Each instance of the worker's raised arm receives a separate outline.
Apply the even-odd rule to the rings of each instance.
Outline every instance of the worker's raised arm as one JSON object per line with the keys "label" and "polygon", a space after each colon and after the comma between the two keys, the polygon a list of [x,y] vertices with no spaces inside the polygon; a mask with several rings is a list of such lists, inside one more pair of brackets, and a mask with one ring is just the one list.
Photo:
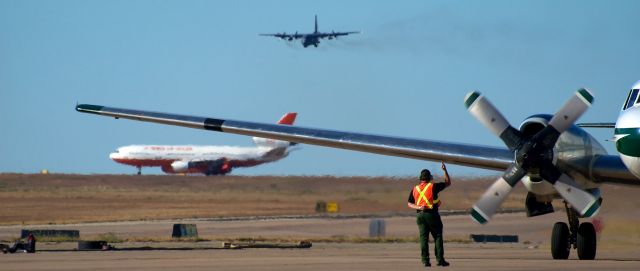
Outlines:
{"label": "worker's raised arm", "polygon": [[450,186],[451,184],[450,176],[449,175],[445,164],[442,161],[441,166],[441,167],[444,172],[445,183],[446,187]]}

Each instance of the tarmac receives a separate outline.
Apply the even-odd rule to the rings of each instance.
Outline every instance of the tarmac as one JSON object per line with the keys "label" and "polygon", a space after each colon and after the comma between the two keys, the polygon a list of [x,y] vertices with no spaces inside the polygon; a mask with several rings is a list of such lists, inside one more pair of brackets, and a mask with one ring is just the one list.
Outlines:
{"label": "tarmac", "polygon": [[[39,252],[35,254],[10,254],[0,255],[0,263],[3,270],[179,270],[420,270],[424,269],[417,255],[420,246],[415,243],[379,243],[375,244],[331,243],[319,243],[308,249],[252,249],[230,250],[188,250],[77,252],[73,251],[57,252]],[[606,252],[600,254],[596,261],[564,260],[551,260],[548,251],[517,244],[512,245],[490,244],[445,244],[447,259],[451,264],[448,270],[640,270],[640,260],[620,259]],[[446,269],[434,265],[434,269]]]}
{"label": "tarmac", "polygon": [[[38,252],[34,254],[0,254],[0,265],[3,270],[123,270],[128,269],[143,270],[315,270],[423,270],[419,257],[419,244],[412,242],[388,243],[344,243],[314,242],[312,248],[300,249],[270,249],[262,248],[232,249],[210,249],[220,246],[220,241],[203,242],[130,242],[112,244],[117,248],[131,248],[125,251],[73,251],[74,243],[38,243]],[[446,232],[445,255],[451,265],[448,270],[640,270],[640,254],[635,243],[623,244],[606,236],[600,236],[596,261],[579,261],[573,249],[569,260],[552,260],[549,251],[549,236],[553,223],[564,219],[562,213],[527,219],[523,213],[497,215],[489,225],[481,226],[474,223],[465,215],[443,216]],[[27,228],[79,229],[83,239],[108,232],[120,237],[155,238],[170,237],[172,223],[193,223],[197,225],[200,236],[213,240],[244,237],[302,239],[311,238],[364,237],[368,235],[368,218],[281,218],[262,219],[251,218],[222,221],[211,219],[93,223],[66,225],[32,225]],[[387,237],[405,238],[417,235],[414,217],[386,217],[387,227]],[[520,243],[473,243],[468,241],[468,233],[503,234],[519,234]],[[1,226],[0,239],[7,240],[18,235],[23,226]],[[444,269],[435,265],[435,259],[431,259],[435,269]]]}

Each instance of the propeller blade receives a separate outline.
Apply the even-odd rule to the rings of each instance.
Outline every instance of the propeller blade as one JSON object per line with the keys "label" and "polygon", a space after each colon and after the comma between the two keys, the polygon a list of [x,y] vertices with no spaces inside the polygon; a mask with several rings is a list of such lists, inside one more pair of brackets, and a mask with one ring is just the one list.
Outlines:
{"label": "propeller blade", "polygon": [[590,193],[584,190],[569,176],[561,171],[554,165],[550,162],[546,162],[548,163],[542,167],[540,171],[540,176],[545,180],[551,183],[559,194],[581,215],[587,217],[594,216],[599,211],[600,205],[599,199]]}
{"label": "propeller blade", "polygon": [[595,216],[599,212],[600,204],[600,200],[594,196],[590,193],[580,188],[570,177],[565,174],[562,174],[559,179],[555,182],[553,186],[564,199],[581,215],[585,217],[590,217]]}
{"label": "propeller blade", "polygon": [[550,148],[554,146],[559,136],[571,126],[581,115],[585,113],[594,101],[592,94],[586,89],[583,88],[576,91],[575,95],[570,98],[551,119],[546,127],[536,135],[545,147]]}
{"label": "propeller blade", "polygon": [[480,122],[498,137],[500,137],[509,149],[513,150],[521,144],[522,140],[522,135],[519,130],[513,128],[500,112],[485,97],[478,92],[474,91],[466,95],[465,100],[465,105],[470,113]]}
{"label": "propeller blade", "polygon": [[554,116],[549,123],[549,125],[553,126],[557,131],[561,133],[565,131],[593,104],[594,98],[592,94],[586,89],[582,88],[577,91]]}
{"label": "propeller blade", "polygon": [[489,187],[476,203],[471,210],[471,217],[477,222],[481,224],[487,223],[496,212],[500,206],[510,193],[515,185],[525,176],[526,172],[515,164],[512,164],[503,175],[494,182],[491,187]]}

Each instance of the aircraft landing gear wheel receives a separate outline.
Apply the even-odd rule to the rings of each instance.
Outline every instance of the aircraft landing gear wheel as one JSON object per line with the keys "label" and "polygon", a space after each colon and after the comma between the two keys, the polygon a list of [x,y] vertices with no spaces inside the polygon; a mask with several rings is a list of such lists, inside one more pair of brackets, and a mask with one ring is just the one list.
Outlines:
{"label": "aircraft landing gear wheel", "polygon": [[566,223],[560,222],[554,223],[551,239],[551,251],[553,259],[568,259],[570,252],[569,233],[569,229]]}
{"label": "aircraft landing gear wheel", "polygon": [[577,236],[577,246],[578,256],[580,260],[591,260],[595,259],[597,245],[596,238],[596,234],[594,226],[590,222],[586,222],[579,225]]}

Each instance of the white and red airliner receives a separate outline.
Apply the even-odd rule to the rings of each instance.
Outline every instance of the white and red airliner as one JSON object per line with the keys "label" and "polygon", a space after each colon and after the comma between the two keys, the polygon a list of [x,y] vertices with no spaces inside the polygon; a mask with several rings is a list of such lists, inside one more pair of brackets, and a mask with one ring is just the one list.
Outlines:
{"label": "white and red airliner", "polygon": [[[160,167],[165,173],[174,174],[190,174],[223,175],[229,173],[233,168],[244,167],[250,167],[279,160],[289,155],[290,147],[296,143],[257,137],[253,137],[256,147],[213,146],[181,145],[177,146],[169,145],[131,145],[118,148],[115,152],[110,154],[110,158],[116,162],[127,165],[134,166],[138,169],[139,176],[143,167]],[[286,113],[277,123],[283,125],[292,125],[298,113]]]}

